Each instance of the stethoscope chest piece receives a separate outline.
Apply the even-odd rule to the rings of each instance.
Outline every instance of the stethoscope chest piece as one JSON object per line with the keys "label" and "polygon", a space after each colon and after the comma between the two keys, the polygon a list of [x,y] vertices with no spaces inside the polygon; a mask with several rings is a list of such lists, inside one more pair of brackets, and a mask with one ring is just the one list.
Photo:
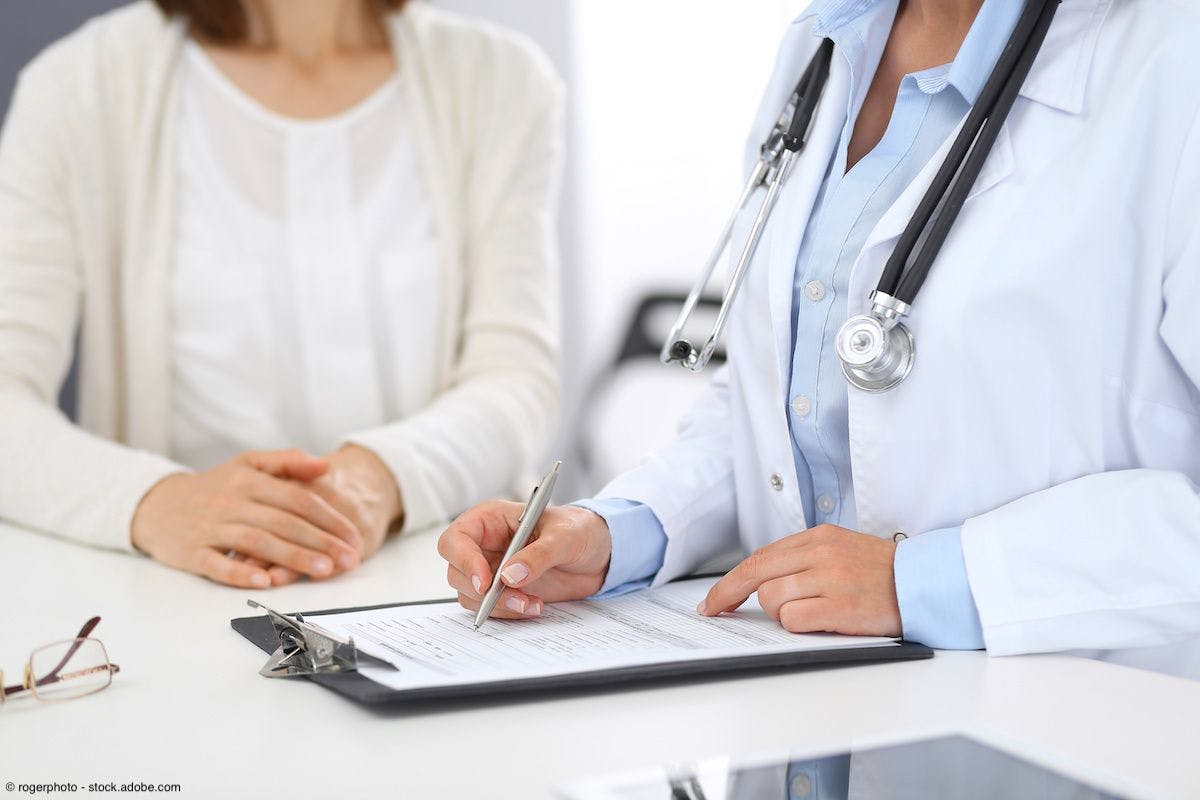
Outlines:
{"label": "stethoscope chest piece", "polygon": [[845,376],[850,384],[865,392],[882,392],[890,389],[905,379],[911,371],[915,358],[915,344],[911,332],[899,319],[909,310],[907,305],[879,292],[872,294],[874,306],[870,313],[853,316],[842,325],[835,339],[835,348]]}

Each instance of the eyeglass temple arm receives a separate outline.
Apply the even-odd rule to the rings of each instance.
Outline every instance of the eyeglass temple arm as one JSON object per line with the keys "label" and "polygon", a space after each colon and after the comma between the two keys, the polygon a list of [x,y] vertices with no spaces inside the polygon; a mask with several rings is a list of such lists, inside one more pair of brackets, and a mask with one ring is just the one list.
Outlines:
{"label": "eyeglass temple arm", "polygon": [[56,666],[42,678],[37,681],[38,686],[57,681],[57,675],[70,660],[82,645],[83,640],[87,638],[102,619],[98,616],[94,616],[83,625],[77,634],[73,643],[64,656]]}
{"label": "eyeglass temple arm", "polygon": [[[39,687],[71,677],[79,677],[83,675],[92,674],[98,671],[105,671],[115,675],[120,672],[119,664],[109,663],[102,666],[98,666],[92,667],[62,676],[57,674],[52,677],[48,676],[47,677],[37,681],[35,685]],[[28,691],[28,687],[22,684],[3,687],[3,695],[4,697],[24,691]]]}

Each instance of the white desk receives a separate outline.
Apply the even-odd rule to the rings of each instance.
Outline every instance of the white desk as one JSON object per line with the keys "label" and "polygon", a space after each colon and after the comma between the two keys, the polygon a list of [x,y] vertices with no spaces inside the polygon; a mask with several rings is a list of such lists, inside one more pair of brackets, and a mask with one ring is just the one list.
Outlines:
{"label": "white desk", "polygon": [[[0,712],[0,782],[179,782],[183,797],[266,797],[540,798],[571,778],[676,760],[780,751],[814,752],[882,738],[959,730],[979,736],[1081,778],[1141,796],[1200,797],[1200,761],[1195,752],[1200,684],[1064,656],[989,659],[980,653],[942,653],[931,661],[853,667],[543,701],[414,713],[369,711],[308,682],[269,680],[256,674],[266,656],[230,629],[229,618],[248,615],[245,591],[224,588],[139,558],[92,550],[0,525],[0,661],[12,674],[34,645],[71,636],[92,613],[104,616],[97,632],[122,670],[105,693],[54,706],[16,699]],[[308,583],[257,594],[270,605],[289,611],[448,596],[431,532],[393,542],[356,573],[322,584]]]}

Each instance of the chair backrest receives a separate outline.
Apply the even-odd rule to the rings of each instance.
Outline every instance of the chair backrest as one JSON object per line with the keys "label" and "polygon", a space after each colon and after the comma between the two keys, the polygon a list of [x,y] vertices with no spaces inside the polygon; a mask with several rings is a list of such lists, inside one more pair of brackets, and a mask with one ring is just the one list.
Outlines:
{"label": "chair backrest", "polygon": [[[669,442],[675,434],[679,418],[701,395],[711,375],[694,373],[674,365],[663,365],[659,359],[660,350],[685,298],[682,294],[654,293],[643,296],[633,311],[615,358],[592,378],[578,414],[574,448],[583,474],[582,485],[589,491],[596,491],[619,473],[637,465],[646,454]],[[720,305],[720,297],[703,297],[696,308],[696,329],[707,331],[708,317],[715,317]],[[727,356],[720,346],[710,362],[709,372],[714,370]]]}

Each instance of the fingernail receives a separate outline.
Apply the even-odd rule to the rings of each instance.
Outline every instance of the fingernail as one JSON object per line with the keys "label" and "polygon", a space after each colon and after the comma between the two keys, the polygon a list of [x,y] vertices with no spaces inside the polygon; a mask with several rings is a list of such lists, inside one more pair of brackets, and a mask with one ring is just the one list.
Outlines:
{"label": "fingernail", "polygon": [[312,561],[313,572],[317,574],[324,575],[329,574],[333,568],[331,560],[327,557],[323,556],[317,556]]}
{"label": "fingernail", "polygon": [[265,572],[256,572],[251,575],[250,580],[255,587],[262,588],[267,588],[270,584],[270,578]]}
{"label": "fingernail", "polygon": [[343,570],[348,570],[354,567],[356,559],[353,553],[345,552],[338,556],[338,564]]}
{"label": "fingernail", "polygon": [[523,614],[526,612],[526,602],[522,599],[518,597],[509,597],[505,602],[506,608],[516,613]]}
{"label": "fingernail", "polygon": [[516,585],[527,579],[529,575],[529,571],[527,567],[520,563],[514,563],[507,566],[502,570],[501,575],[505,583],[511,586]]}
{"label": "fingernail", "polygon": [[527,616],[538,616],[542,613],[543,607],[542,603],[539,601],[533,601],[525,612]]}
{"label": "fingernail", "polygon": [[699,614],[704,615],[707,613],[707,605],[706,600],[701,600],[696,609]]}
{"label": "fingernail", "polygon": [[474,589],[476,593],[482,593],[482,579],[477,575],[473,575],[471,578],[471,582]]}

